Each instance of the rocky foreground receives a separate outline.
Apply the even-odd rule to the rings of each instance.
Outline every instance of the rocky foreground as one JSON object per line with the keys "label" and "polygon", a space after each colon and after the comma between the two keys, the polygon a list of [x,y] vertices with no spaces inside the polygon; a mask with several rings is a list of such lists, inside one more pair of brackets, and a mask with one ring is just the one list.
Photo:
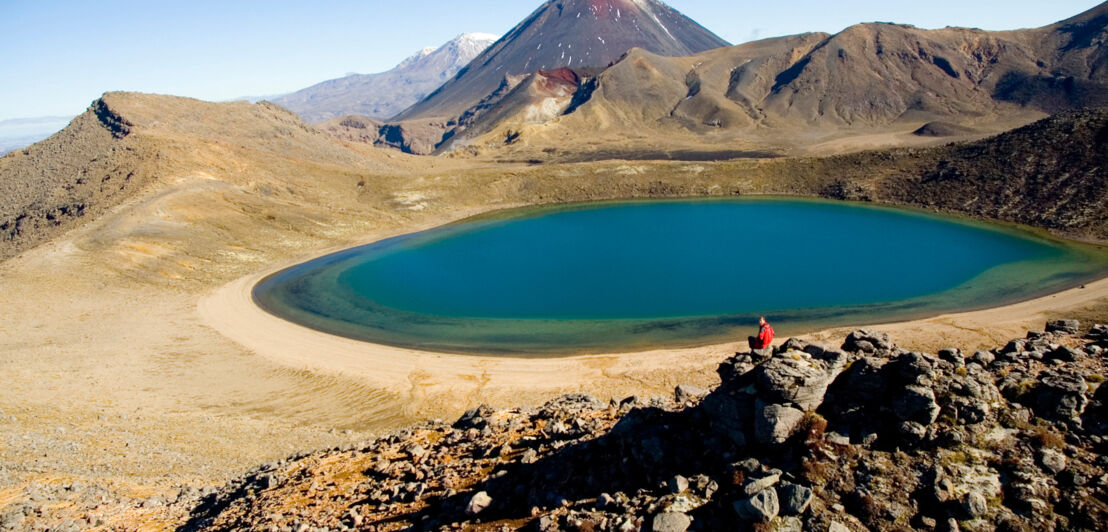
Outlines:
{"label": "rocky foreground", "polygon": [[538,408],[497,410],[482,405],[452,423],[432,421],[359,446],[300,455],[262,466],[199,500],[183,530],[584,530],[907,530],[1104,530],[1108,512],[1108,387],[1100,386],[1108,369],[1108,326],[1080,329],[1077,322],[1067,319],[992,350],[967,353],[948,348],[934,355],[901,350],[884,334],[856,331],[838,349],[792,339],[776,349],[737,354],[719,365],[721,384],[712,391],[679,385],[673,397],[602,402],[583,394],[560,397]]}

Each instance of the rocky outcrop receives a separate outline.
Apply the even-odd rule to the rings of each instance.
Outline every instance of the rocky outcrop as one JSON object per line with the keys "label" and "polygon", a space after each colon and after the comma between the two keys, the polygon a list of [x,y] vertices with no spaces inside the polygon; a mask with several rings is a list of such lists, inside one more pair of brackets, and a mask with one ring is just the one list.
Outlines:
{"label": "rocky outcrop", "polygon": [[154,179],[155,175],[143,159],[130,135],[134,125],[107,101],[102,98],[93,103],[85,113],[77,117],[62,131],[30,147],[10,153],[0,160],[0,260],[40,243],[117,204]]}
{"label": "rocky outcrop", "polygon": [[1108,219],[1090,212],[1102,213],[1108,204],[1108,176],[1102,169],[1108,165],[1108,110],[1090,109],[1050,118],[984,141],[939,148],[925,154],[925,166],[912,172],[913,177],[886,181],[878,190],[875,201],[889,201],[945,210],[1041,227],[1083,238],[1108,239]]}
{"label": "rocky outcrop", "polygon": [[[709,392],[680,386],[674,397],[601,402],[583,394],[563,397],[536,408],[500,410],[485,406],[468,411],[452,425],[434,421],[361,446],[299,456],[258,469],[198,503],[185,529],[357,529],[714,530],[734,527],[783,530],[1028,529],[1095,529],[1108,518],[1108,509],[1098,497],[1108,488],[1108,460],[1102,454],[1108,441],[1108,388],[1099,385],[1108,366],[1101,353],[1105,327],[1095,326],[1082,339],[1080,323],[1058,322],[1007,345],[967,356],[953,347],[935,355],[900,350],[887,336],[865,330],[851,334],[839,349],[792,340],[766,354],[739,353],[720,364],[721,384]],[[1072,360],[1047,356],[1063,347],[1072,350]]]}

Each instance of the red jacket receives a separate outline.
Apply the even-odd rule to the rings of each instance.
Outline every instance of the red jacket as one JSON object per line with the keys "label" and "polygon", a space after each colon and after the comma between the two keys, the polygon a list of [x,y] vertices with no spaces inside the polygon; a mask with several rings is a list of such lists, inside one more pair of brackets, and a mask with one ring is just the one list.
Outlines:
{"label": "red jacket", "polygon": [[775,333],[772,327],[767,323],[761,327],[758,337],[760,344],[760,348],[763,349],[768,347],[773,343]]}

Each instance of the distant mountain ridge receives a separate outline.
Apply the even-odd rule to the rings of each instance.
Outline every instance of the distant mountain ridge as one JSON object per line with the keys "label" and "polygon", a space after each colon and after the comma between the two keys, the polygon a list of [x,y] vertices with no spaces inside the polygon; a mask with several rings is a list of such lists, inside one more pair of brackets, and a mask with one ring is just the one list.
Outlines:
{"label": "distant mountain ridge", "polygon": [[496,35],[467,32],[437,48],[425,48],[404,60],[391,70],[376,74],[354,74],[320,83],[293,93],[270,100],[298,114],[308,122],[318,123],[346,115],[360,115],[382,120],[390,118],[423,98],[448,80],[497,39]]}

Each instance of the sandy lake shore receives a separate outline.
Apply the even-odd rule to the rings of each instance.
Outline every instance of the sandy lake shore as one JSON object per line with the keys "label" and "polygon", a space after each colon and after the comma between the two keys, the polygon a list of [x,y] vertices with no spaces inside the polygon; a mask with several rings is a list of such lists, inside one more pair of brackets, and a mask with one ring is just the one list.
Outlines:
{"label": "sandy lake shore", "polygon": [[[310,330],[269,315],[254,304],[250,294],[255,282],[273,271],[341,248],[433,226],[503,206],[485,206],[407,219],[373,220],[374,225],[347,224],[339,237],[302,236],[299,244],[259,257],[248,249],[216,257],[222,273],[201,278],[187,261],[152,243],[131,237],[172,211],[182,218],[200,203],[192,198],[179,206],[183,194],[216,190],[207,180],[199,179],[181,184],[182,193],[153,194],[92,225],[0,264],[0,458],[0,501],[25,499],[30,490],[51,486],[62,494],[73,485],[108,486],[117,507],[103,510],[106,525],[144,523],[155,530],[180,517],[141,502],[153,496],[172,500],[183,486],[215,486],[260,463],[303,451],[348,444],[422,420],[453,417],[482,402],[501,407],[538,404],[555,395],[584,391],[602,399],[669,394],[677,384],[714,385],[717,364],[742,346],[738,343],[640,353],[536,359],[428,353],[367,344]],[[1076,289],[1005,307],[874,327],[890,333],[901,347],[931,351],[946,347],[995,346],[1055,316],[1108,316],[1108,279]],[[814,332],[809,338],[834,340],[847,330]],[[177,272],[199,276],[177,281]]]}
{"label": "sandy lake shore", "polygon": [[[513,398],[546,396],[573,391],[586,391],[603,397],[639,391],[654,391],[683,382],[705,383],[720,360],[746,347],[742,341],[683,349],[662,349],[644,352],[543,358],[445,354],[378,345],[327,334],[287,321],[266,312],[253,302],[252,290],[259,281],[282,267],[239,278],[201,299],[197,309],[204,322],[254,353],[290,368],[356,379],[401,401],[405,415],[417,418],[438,412],[443,404],[476,404],[479,400],[501,405]],[[836,341],[857,328],[871,328],[890,333],[899,345],[908,349],[933,352],[952,345],[970,350],[1003,343],[1029,329],[1040,328],[1047,319],[1067,314],[1085,314],[1108,301],[1108,278],[1066,291],[1010,305],[901,322],[835,328],[804,334],[802,338],[815,341]]]}

